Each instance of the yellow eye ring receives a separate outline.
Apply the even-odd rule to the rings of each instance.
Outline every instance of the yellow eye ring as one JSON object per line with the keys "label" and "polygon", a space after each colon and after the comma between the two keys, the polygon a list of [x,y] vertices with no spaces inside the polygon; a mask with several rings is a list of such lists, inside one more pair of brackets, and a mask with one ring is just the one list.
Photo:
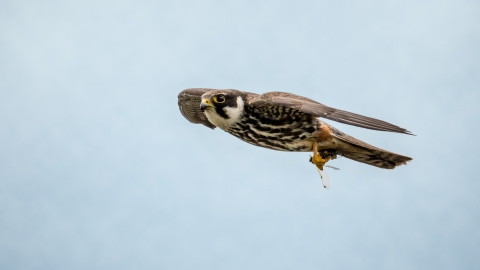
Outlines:
{"label": "yellow eye ring", "polygon": [[224,103],[226,99],[224,95],[220,94],[221,95],[217,95],[213,97],[213,101],[216,103]]}

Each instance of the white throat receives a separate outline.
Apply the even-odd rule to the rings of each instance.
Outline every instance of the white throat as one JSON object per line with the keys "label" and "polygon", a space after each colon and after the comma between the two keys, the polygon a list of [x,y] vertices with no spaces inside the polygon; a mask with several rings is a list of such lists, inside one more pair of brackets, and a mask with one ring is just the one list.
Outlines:
{"label": "white throat", "polygon": [[237,96],[237,107],[231,108],[233,107],[227,107],[223,108],[223,109],[229,117],[228,119],[223,118],[222,116],[218,115],[214,109],[208,109],[204,111],[205,114],[207,118],[211,123],[220,128],[223,130],[227,130],[234,124],[240,121],[241,116],[242,117],[244,109],[244,103],[243,99],[239,96],[238,98]]}

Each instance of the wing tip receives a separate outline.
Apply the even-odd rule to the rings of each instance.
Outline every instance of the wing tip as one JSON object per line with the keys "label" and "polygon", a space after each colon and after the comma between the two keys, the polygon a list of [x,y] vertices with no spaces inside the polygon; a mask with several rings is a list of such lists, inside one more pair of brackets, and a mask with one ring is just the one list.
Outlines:
{"label": "wing tip", "polygon": [[400,132],[407,135],[416,136],[418,136],[412,133],[412,132],[405,129],[404,129]]}

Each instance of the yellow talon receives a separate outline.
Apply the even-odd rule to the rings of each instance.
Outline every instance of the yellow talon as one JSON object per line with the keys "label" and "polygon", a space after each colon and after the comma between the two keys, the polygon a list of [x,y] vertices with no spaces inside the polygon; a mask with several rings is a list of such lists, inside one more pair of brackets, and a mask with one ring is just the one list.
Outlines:
{"label": "yellow talon", "polygon": [[323,171],[323,167],[331,158],[332,157],[328,157],[324,159],[320,154],[318,150],[318,146],[317,142],[314,142],[313,147],[313,156],[311,160],[312,163],[316,165],[318,169]]}

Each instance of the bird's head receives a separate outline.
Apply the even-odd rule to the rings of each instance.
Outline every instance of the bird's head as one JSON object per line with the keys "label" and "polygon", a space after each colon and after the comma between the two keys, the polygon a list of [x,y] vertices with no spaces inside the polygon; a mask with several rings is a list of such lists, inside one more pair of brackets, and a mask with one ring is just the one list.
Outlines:
{"label": "bird's head", "polygon": [[244,111],[245,99],[244,95],[241,91],[233,90],[214,90],[206,93],[202,95],[202,101],[200,105],[200,108],[204,113],[210,122],[216,126],[220,127],[222,129],[226,130],[233,124],[239,121],[242,116]]}

